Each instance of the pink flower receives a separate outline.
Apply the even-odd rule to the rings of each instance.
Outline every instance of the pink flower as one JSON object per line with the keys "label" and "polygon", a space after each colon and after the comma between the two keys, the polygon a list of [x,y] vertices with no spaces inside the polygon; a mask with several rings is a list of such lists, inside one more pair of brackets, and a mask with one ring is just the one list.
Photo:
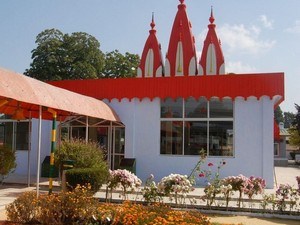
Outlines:
{"label": "pink flower", "polygon": [[213,166],[213,163],[208,163],[209,168],[210,167]]}
{"label": "pink flower", "polygon": [[206,175],[204,173],[200,173],[199,176],[200,177],[204,177]]}

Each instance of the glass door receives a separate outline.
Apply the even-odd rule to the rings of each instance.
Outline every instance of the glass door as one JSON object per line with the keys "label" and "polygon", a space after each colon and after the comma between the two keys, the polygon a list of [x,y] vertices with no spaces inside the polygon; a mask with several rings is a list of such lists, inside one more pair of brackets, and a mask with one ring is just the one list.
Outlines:
{"label": "glass door", "polygon": [[118,169],[121,161],[125,155],[125,127],[118,125],[119,126],[107,125],[109,124],[102,125],[95,123],[91,126],[87,126],[83,124],[79,125],[80,124],[74,124],[74,120],[72,122],[64,124],[60,129],[61,140],[67,140],[71,138],[78,138],[85,139],[88,141],[93,141],[97,142],[104,151],[105,156],[110,169]]}
{"label": "glass door", "polygon": [[112,137],[112,147],[113,145],[112,152],[110,162],[111,169],[118,169],[120,165],[121,160],[124,158],[125,154],[125,128],[123,127],[113,127]]}

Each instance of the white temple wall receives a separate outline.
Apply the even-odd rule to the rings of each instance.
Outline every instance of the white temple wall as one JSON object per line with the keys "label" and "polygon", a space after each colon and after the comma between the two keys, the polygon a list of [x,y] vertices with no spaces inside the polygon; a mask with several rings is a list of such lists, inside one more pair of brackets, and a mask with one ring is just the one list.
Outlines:
{"label": "white temple wall", "polygon": [[[258,177],[263,177],[267,182],[268,187],[273,187],[273,101],[267,97],[263,97],[259,100],[252,98],[246,100],[239,98],[235,99],[234,110],[234,126],[235,130],[234,145],[235,152],[233,157],[208,157],[207,162],[211,162],[216,166],[223,158],[227,164],[219,171],[222,177],[242,174],[248,177],[252,175]],[[160,99],[157,98],[152,101],[148,99],[144,99],[140,101],[136,99],[126,103],[127,100],[112,102],[110,104],[118,114],[125,125],[126,133],[125,147],[126,157],[130,157],[136,158],[136,166],[137,176],[144,181],[152,173],[158,182],[163,177],[173,173],[177,173],[189,175],[199,159],[199,156],[190,156],[160,155]],[[204,164],[202,168],[208,168]]]}

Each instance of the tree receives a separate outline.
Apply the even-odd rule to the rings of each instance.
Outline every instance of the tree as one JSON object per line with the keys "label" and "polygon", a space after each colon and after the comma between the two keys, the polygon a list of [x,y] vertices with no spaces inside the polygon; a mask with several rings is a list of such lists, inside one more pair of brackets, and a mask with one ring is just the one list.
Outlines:
{"label": "tree", "polygon": [[30,69],[25,70],[25,75],[45,81],[53,80],[76,79],[89,79],[98,78],[98,75],[101,74],[104,64],[104,55],[99,48],[100,44],[96,38],[84,32],[77,32],[70,34],[64,34],[60,31],[56,29],[47,29],[36,36],[36,41],[37,47],[32,50],[32,62],[30,65]]}
{"label": "tree", "polygon": [[295,109],[296,107],[297,112],[295,116],[295,118],[293,123],[294,127],[295,125],[297,129],[300,136],[300,106],[297,104],[295,104]]}
{"label": "tree", "polygon": [[284,112],[284,126],[285,128],[289,128],[291,127],[293,122],[295,118],[295,115],[291,112]]}
{"label": "tree", "polygon": [[114,50],[114,51],[106,53],[105,58],[105,64],[102,76],[106,78],[110,78],[131,77],[135,77],[137,72],[136,70],[139,64],[140,59],[139,55],[126,52],[123,56],[118,50]]}
{"label": "tree", "polygon": [[275,120],[277,123],[278,125],[279,123],[284,121],[283,114],[282,110],[281,109],[279,105],[275,110],[274,113]]}
{"label": "tree", "polygon": [[300,148],[300,137],[299,133],[297,129],[293,127],[292,127],[288,129],[289,135],[290,133],[289,139],[289,143],[294,146],[298,146],[296,147]]}
{"label": "tree", "polygon": [[300,106],[297,104],[295,104],[295,107],[297,111],[296,115],[294,117],[294,121],[293,119],[292,125],[288,130],[290,135],[289,139],[289,143],[292,145],[297,146],[299,149],[300,151]]}
{"label": "tree", "polygon": [[295,116],[293,124],[298,131],[299,136],[300,134],[300,106],[297,104],[295,104],[295,109],[296,107],[297,112]]}
{"label": "tree", "polygon": [[100,43],[95,37],[83,32],[77,32],[70,34],[64,34],[57,29],[46,29],[36,36],[36,41],[37,47],[32,50],[32,62],[29,69],[26,69],[24,74],[31,77],[44,81],[72,79],[85,79],[108,78],[131,77],[136,77],[136,69],[138,66],[140,59],[138,55],[126,52],[124,56],[117,50],[105,54],[104,55],[100,49]]}

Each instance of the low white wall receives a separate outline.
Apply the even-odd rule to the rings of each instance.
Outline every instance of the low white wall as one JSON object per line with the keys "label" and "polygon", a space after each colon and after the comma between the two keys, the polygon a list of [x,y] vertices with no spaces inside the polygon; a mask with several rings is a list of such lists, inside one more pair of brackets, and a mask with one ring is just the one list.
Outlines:
{"label": "low white wall", "polygon": [[[145,99],[141,101],[134,99],[131,101],[124,99],[120,102],[116,100],[109,103],[118,114],[125,125],[125,130],[126,134],[125,141],[125,156],[136,158],[137,176],[145,181],[150,174],[154,175],[157,181],[163,177],[173,173],[177,173],[189,175],[196,164],[199,158],[198,156],[188,156],[160,155],[160,99],[157,98],[152,101]],[[251,98],[245,100],[241,98],[236,99],[234,105],[234,131],[235,129],[234,146],[235,152],[234,157],[225,158],[226,164],[220,171],[222,177],[242,174],[246,176],[254,176],[261,177],[265,179],[269,188],[273,188],[273,101],[267,97],[262,97],[261,99]],[[211,162],[216,165],[224,158],[221,157],[209,157],[206,162]],[[207,164],[202,167],[208,169]]]}

